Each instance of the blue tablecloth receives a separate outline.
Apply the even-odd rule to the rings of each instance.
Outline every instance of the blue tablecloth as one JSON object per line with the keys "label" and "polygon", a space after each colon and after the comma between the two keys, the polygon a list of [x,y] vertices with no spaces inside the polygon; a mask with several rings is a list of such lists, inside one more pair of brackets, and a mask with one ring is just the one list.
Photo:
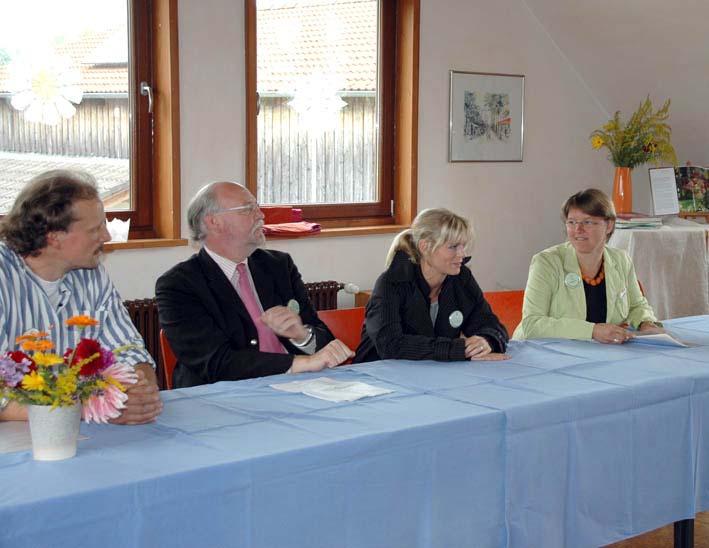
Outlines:
{"label": "blue tablecloth", "polygon": [[621,347],[574,341],[537,341],[512,344],[507,362],[450,363],[383,361],[299,377],[330,376],[339,380],[356,380],[395,390],[390,394],[349,403],[333,403],[273,390],[267,385],[294,379],[285,375],[164,392],[165,410],[155,424],[135,427],[81,425],[89,439],[80,442],[77,458],[53,463],[33,461],[29,452],[0,455],[0,547],[132,546],[221,547],[527,547],[599,546],[709,510],[709,315],[668,321],[669,328],[679,337],[704,347],[662,348],[628,344]]}

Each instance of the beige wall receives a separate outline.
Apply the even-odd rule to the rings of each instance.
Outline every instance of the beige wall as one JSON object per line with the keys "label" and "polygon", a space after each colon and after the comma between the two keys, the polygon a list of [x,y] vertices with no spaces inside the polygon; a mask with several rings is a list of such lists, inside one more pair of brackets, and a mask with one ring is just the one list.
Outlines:
{"label": "beige wall", "polygon": [[[472,218],[479,236],[471,266],[483,289],[519,288],[524,286],[531,254],[562,239],[558,212],[561,201],[579,188],[595,185],[610,191],[611,169],[603,154],[593,153],[586,137],[608,116],[532,14],[520,0],[421,0],[421,37],[419,131],[419,208],[444,206]],[[244,172],[244,94],[243,5],[233,0],[179,1],[182,180],[182,199],[185,205],[196,190],[207,181],[224,178],[242,180]],[[448,69],[526,74],[524,156],[523,163],[447,163]],[[302,241],[272,242],[269,246],[292,253],[306,280],[337,279],[369,288],[380,272],[391,235],[350,238],[327,238]],[[113,252],[105,263],[124,298],[152,296],[156,276],[193,251],[186,248]]]}

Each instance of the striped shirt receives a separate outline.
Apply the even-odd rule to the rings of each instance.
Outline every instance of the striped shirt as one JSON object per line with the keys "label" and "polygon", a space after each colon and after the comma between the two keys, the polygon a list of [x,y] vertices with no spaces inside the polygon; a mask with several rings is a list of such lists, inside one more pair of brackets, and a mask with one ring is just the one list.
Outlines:
{"label": "striped shirt", "polygon": [[[69,272],[60,280],[58,305],[53,306],[38,278],[26,265],[22,258],[0,242],[0,352],[16,349],[15,339],[30,329],[36,329],[48,332],[55,345],[55,351],[61,354],[68,348],[73,348],[81,338],[93,338],[109,350],[125,345],[136,346],[121,353],[118,358],[123,363],[134,366],[139,363],[148,363],[155,367],[154,361],[145,348],[143,339],[131,321],[118,292],[101,264],[96,269],[77,269]],[[82,330],[66,326],[65,320],[78,314],[86,314],[99,321],[99,325]]]}

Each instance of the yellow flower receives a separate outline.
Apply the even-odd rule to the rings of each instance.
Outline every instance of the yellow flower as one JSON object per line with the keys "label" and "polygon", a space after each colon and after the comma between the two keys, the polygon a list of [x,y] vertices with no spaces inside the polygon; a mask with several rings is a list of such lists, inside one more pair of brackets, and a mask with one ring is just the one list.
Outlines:
{"label": "yellow flower", "polygon": [[57,395],[61,398],[68,401],[77,392],[77,375],[70,369],[65,373],[59,375],[56,380]]}
{"label": "yellow flower", "polygon": [[604,141],[603,138],[597,135],[594,135],[591,140],[591,142],[593,149],[599,149],[604,145]]}
{"label": "yellow flower", "polygon": [[38,375],[36,371],[33,371],[29,374],[24,376],[22,382],[22,387],[27,390],[35,390],[39,391],[43,389],[45,385],[44,378],[40,375]]}
{"label": "yellow flower", "polygon": [[33,359],[37,365],[45,367],[62,364],[64,361],[62,357],[54,353],[38,352],[34,354]]}

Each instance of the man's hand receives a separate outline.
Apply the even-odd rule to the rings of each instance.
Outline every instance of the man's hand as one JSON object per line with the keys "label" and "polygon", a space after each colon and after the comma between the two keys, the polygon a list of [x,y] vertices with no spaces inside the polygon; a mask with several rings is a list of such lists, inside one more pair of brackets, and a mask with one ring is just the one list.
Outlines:
{"label": "man's hand", "polygon": [[310,334],[303,324],[300,316],[285,306],[276,306],[265,311],[261,317],[262,322],[274,332],[278,336],[291,339],[298,343],[303,343]]}
{"label": "man's hand", "polygon": [[291,373],[312,372],[320,371],[325,368],[331,368],[341,364],[348,359],[354,356],[354,352],[338,339],[335,339],[313,355],[307,356],[295,356],[291,368]]}
{"label": "man's hand", "polygon": [[130,425],[143,424],[154,421],[157,416],[162,412],[163,405],[159,395],[155,374],[152,368],[149,364],[138,364],[135,369],[138,378],[136,383],[127,386],[126,391],[128,398],[125,403],[125,407],[118,418],[108,421],[114,424],[126,424]]}
{"label": "man's hand", "polygon": [[605,323],[598,323],[593,326],[592,338],[597,341],[606,344],[623,344],[629,339],[633,337],[632,333],[620,325]]}

